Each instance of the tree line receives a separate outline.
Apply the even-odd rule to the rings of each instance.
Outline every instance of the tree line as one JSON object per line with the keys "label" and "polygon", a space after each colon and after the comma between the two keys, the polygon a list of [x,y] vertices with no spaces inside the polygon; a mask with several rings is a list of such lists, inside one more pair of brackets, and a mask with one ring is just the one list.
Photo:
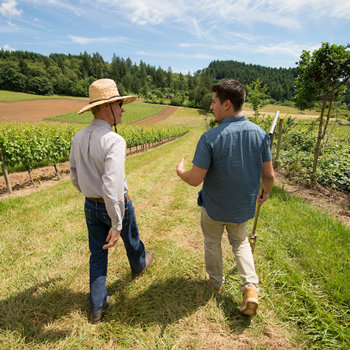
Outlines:
{"label": "tree line", "polygon": [[[102,78],[110,78],[116,81],[121,94],[132,93],[142,97],[147,101],[159,103],[164,102],[166,98],[171,99],[170,104],[202,108],[206,103],[213,83],[228,79],[236,79],[246,86],[251,85],[259,79],[263,86],[267,85],[267,95],[270,103],[291,101],[296,93],[295,85],[298,74],[296,68],[273,68],[233,61],[212,61],[207,68],[191,73],[184,74],[172,72],[170,65],[167,70],[147,64],[141,60],[139,64],[133,63],[130,58],[124,59],[114,54],[110,63],[104,60],[99,53],[88,54],[86,51],[77,55],[53,53],[48,56],[26,51],[9,51],[0,49],[0,89],[6,90],[45,95],[53,94],[88,97],[88,87],[94,80]],[[346,103],[350,105],[350,88],[346,95]]]}
{"label": "tree line", "polygon": [[182,104],[184,101],[188,101],[189,105],[200,107],[204,95],[210,92],[211,87],[214,82],[231,78],[237,79],[245,85],[250,84],[258,78],[269,87],[269,94],[271,98],[277,101],[291,100],[293,98],[296,73],[295,68],[271,68],[231,61],[214,61],[206,68],[190,74],[173,73],[170,66],[167,70],[147,64],[141,60],[139,64],[133,63],[130,58],[125,59],[119,57],[114,54],[110,63],[105,61],[98,52],[91,55],[86,52],[77,55],[53,53],[48,56],[26,51],[8,51],[1,49],[0,54],[0,88],[5,90],[47,95],[55,94],[77,96],[88,96],[88,88],[92,81],[102,78],[110,78],[116,81],[121,94],[132,93],[147,98],[171,98],[175,99],[174,103]]}

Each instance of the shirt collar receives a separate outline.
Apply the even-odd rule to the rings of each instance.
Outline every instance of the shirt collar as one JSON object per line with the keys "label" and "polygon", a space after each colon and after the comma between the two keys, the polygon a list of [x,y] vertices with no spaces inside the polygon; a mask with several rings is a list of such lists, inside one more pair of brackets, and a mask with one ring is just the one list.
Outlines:
{"label": "shirt collar", "polygon": [[246,121],[247,119],[248,118],[244,115],[233,115],[235,116],[231,116],[226,118],[222,120],[220,124],[222,123],[237,122],[242,121]]}
{"label": "shirt collar", "polygon": [[112,128],[110,124],[104,120],[100,119],[93,119],[92,123],[91,124],[91,125],[95,125],[100,126],[107,127],[112,130]]}

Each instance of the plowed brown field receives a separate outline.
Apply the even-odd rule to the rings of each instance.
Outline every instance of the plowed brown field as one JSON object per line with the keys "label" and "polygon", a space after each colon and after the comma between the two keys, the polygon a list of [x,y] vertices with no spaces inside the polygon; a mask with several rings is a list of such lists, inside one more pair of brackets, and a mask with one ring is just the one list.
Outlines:
{"label": "plowed brown field", "polygon": [[22,101],[7,103],[9,102],[0,102],[0,122],[9,122],[13,121],[22,122],[32,122],[34,123],[42,121],[44,117],[54,116],[71,112],[78,111],[88,103],[87,99],[83,100],[73,99],[50,99],[48,100],[40,100]]}

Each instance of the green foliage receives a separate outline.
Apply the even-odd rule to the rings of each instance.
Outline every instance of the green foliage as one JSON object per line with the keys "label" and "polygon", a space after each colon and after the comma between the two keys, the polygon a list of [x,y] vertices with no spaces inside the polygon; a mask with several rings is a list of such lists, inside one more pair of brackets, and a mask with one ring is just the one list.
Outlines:
{"label": "green foliage", "polygon": [[[54,165],[63,159],[67,159],[69,156],[72,138],[76,132],[82,128],[82,125],[72,124],[47,124],[43,123],[39,124],[21,123],[0,123],[0,148],[2,152],[4,160],[4,166],[12,168],[23,164],[29,171],[34,168],[36,164],[45,160]],[[180,126],[119,126],[118,132],[125,140],[128,148],[173,138],[173,137],[185,134],[190,129]]]}
{"label": "green foliage", "polygon": [[235,79],[241,82],[245,87],[258,79],[259,79],[269,87],[269,95],[275,100],[281,102],[287,100],[292,100],[294,93],[295,79],[297,76],[297,72],[295,68],[273,68],[233,61],[212,61],[204,71],[213,81],[218,81],[230,79]]}
{"label": "green foliage", "polygon": [[214,61],[210,63],[209,67],[191,74],[173,73],[171,67],[166,71],[161,68],[148,65],[141,61],[139,65],[133,64],[130,58],[124,59],[113,54],[111,63],[105,62],[100,54],[95,53],[91,55],[86,52],[76,55],[54,53],[47,56],[25,51],[11,51],[0,50],[0,86],[4,89],[12,91],[36,93],[41,94],[58,94],[88,97],[88,86],[95,80],[101,78],[110,78],[116,81],[120,94],[132,93],[158,103],[168,94],[174,95],[173,104],[198,108],[202,108],[204,96],[209,92],[214,82],[226,79],[235,78],[245,85],[249,84],[259,78],[269,86],[269,91],[272,98],[277,101],[291,100],[293,96],[296,69],[269,68],[232,61]]}
{"label": "green foliage", "polygon": [[250,85],[246,86],[247,93],[247,97],[248,101],[251,105],[254,112],[255,117],[258,118],[260,114],[259,110],[268,104],[269,102],[268,96],[266,92],[267,92],[267,85],[261,86],[262,82],[259,78],[257,80]]}
{"label": "green foliage", "polygon": [[209,122],[209,128],[212,129],[218,124],[216,123],[214,118],[211,118]]}
{"label": "green foliage", "polygon": [[210,107],[212,103],[212,96],[213,94],[211,93],[209,93],[205,95],[204,96],[202,100],[202,107],[206,112],[210,111]]}
{"label": "green foliage", "polygon": [[[321,49],[314,51],[312,55],[307,51],[303,51],[297,68],[299,75],[297,79],[297,94],[295,100],[296,107],[302,110],[313,108],[317,100],[322,100],[322,104],[317,138],[314,153],[311,180],[312,185],[316,182],[318,161],[321,152],[322,140],[324,139],[331,114],[332,103],[335,97],[344,93],[346,89],[346,85],[350,78],[350,44],[346,46],[340,45],[331,45],[328,43],[322,43]],[[323,119],[326,115],[326,120]]]}
{"label": "green foliage", "polygon": [[297,79],[297,94],[295,98],[295,105],[301,110],[309,109],[313,108],[317,100],[332,101],[334,97],[344,93],[346,85],[350,78],[350,49],[350,44],[345,46],[341,45],[331,45],[328,43],[322,43],[321,49],[314,51],[312,55],[307,51],[304,50],[300,58],[297,69],[299,75]]}
{"label": "green foliage", "polygon": [[[317,137],[317,132],[315,123],[308,125],[300,123],[295,123],[294,125],[284,130],[282,136],[282,144],[280,156],[278,162],[279,166],[286,170],[291,178],[306,184],[310,183],[313,165],[313,158]],[[332,187],[346,192],[350,192],[350,141],[349,137],[350,131],[350,126],[334,126],[334,131],[329,137],[326,148],[321,149],[318,165],[317,174],[317,180],[319,184]]]}
{"label": "green foliage", "polygon": [[119,127],[118,132],[125,140],[128,148],[161,141],[165,140],[169,140],[173,138],[184,134],[190,130],[186,127],[180,126],[126,126],[124,127]]}
{"label": "green foliage", "polygon": [[29,170],[33,168],[37,163],[47,160],[52,164],[57,164],[62,158],[66,159],[69,155],[72,137],[81,127],[72,125],[56,124],[52,124],[8,123],[0,123],[0,147],[3,153],[4,163],[6,167],[14,167],[22,164]]}

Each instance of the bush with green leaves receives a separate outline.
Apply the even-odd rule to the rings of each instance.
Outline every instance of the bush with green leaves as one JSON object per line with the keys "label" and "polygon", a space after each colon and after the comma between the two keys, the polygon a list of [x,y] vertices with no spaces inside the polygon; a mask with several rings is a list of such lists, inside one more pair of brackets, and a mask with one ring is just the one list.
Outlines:
{"label": "bush with green leaves", "polygon": [[[313,165],[313,158],[317,137],[317,131],[312,124],[307,125],[300,123],[296,123],[292,129],[282,134],[282,144],[280,154],[278,161],[279,166],[287,171],[290,177],[307,184],[311,181]],[[346,192],[350,192],[350,147],[349,136],[350,126],[338,126],[329,137],[327,143],[327,148],[325,145],[321,148],[317,172],[317,182],[322,185],[326,186],[330,186]],[[344,135],[348,133],[347,137]]]}

